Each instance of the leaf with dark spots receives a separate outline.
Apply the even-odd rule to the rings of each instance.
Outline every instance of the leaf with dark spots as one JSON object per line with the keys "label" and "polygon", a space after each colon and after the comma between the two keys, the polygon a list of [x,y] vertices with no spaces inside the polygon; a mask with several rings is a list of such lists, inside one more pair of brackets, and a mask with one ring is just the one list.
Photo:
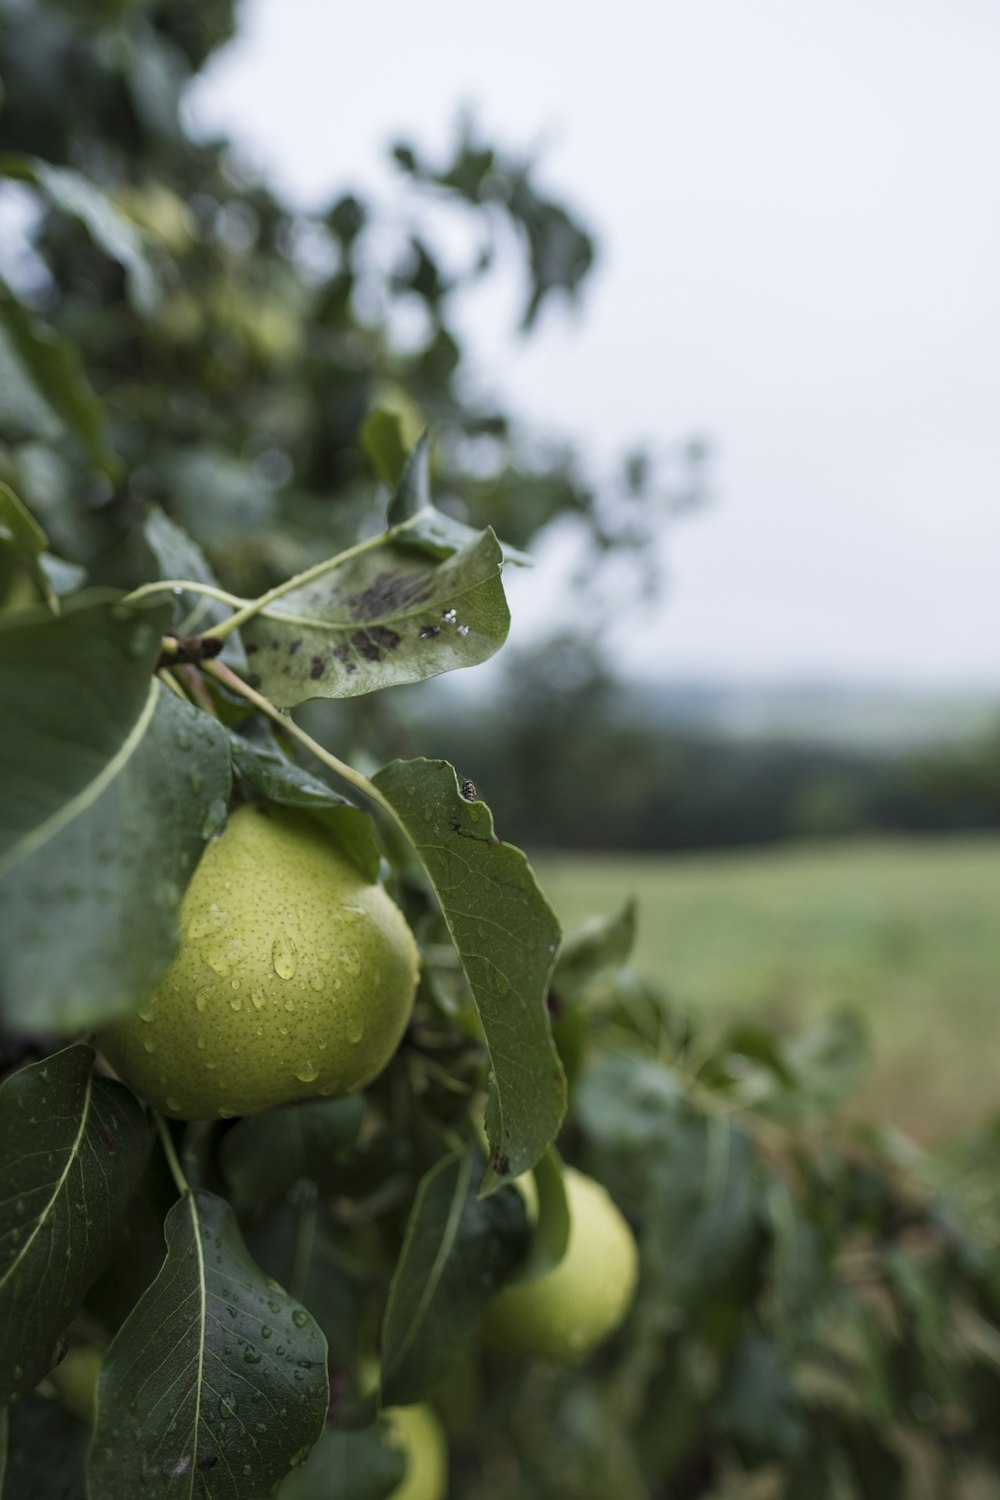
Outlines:
{"label": "leaf with dark spots", "polygon": [[[290,707],[311,697],[348,697],[419,680],[486,660],[505,640],[510,619],[500,577],[502,555],[493,531],[485,531],[430,562],[404,545],[400,535],[391,533],[363,549],[311,571],[242,625],[245,646],[256,649],[252,685],[260,688],[279,707]],[[433,650],[427,648],[427,629],[435,631]]]}

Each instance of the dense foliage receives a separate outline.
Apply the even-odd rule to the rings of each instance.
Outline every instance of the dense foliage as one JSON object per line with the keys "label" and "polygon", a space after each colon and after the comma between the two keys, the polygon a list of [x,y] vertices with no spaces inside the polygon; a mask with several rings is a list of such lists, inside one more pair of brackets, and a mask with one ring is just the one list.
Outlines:
{"label": "dense foliage", "polygon": [[[523,854],[497,836],[488,806],[445,759],[342,759],[312,737],[293,711],[318,699],[330,711],[492,656],[508,631],[502,567],[559,511],[584,515],[598,546],[630,543],[561,462],[531,466],[506,426],[465,401],[439,266],[411,235],[405,266],[380,277],[359,199],[341,199],[322,223],[303,223],[259,186],[239,182],[223,147],[195,147],[178,132],[177,91],[233,24],[229,6],[172,1],[88,10],[2,0],[3,172],[26,230],[0,306],[0,421],[7,481],[0,491],[0,773],[0,1493],[4,1500],[165,1496],[369,1500],[391,1496],[447,1429],[449,1493],[467,1500],[783,1495],[789,1499],[994,1494],[1000,1463],[991,1419],[1000,1381],[995,1141],[990,1134],[944,1163],[850,1121],[843,1108],[863,1063],[863,1038],[847,1016],[797,1037],[748,1026],[705,1034],[628,966],[636,915],[628,907],[565,940]],[[379,882],[403,911],[423,954],[417,1004],[392,1061],[362,1092],[192,1120],[169,1095],[160,1115],[109,1069],[93,1038],[125,1018],[143,1025],[179,945],[220,939],[205,962],[232,991],[221,1019],[246,1044],[265,996],[240,990],[223,903],[184,913],[193,874],[249,808],[291,810],[361,887]],[[578,1365],[558,1366],[495,1351],[480,1331],[501,1288],[557,1273],[571,1235],[563,1160],[609,1188],[639,1240],[639,1287],[622,1327]],[[529,254],[528,322],[554,288],[573,289],[591,257],[588,238],[501,156],[465,141],[444,173],[401,147],[401,169],[477,216],[517,226]],[[292,1035],[315,987],[284,932],[265,935]],[[406,394],[442,427],[436,451],[406,434],[406,403],[378,405],[379,381],[406,377]],[[421,304],[425,343],[401,355],[391,309],[405,295]],[[362,962],[348,940],[334,956],[348,986]],[[497,466],[484,482],[473,444],[486,436]],[[204,999],[197,992],[186,1009],[195,1054]]]}

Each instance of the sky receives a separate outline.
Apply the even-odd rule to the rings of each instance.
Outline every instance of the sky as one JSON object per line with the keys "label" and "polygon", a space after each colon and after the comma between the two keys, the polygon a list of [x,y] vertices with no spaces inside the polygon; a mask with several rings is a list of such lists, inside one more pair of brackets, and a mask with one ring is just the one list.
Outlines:
{"label": "sky", "polygon": [[[574,206],[598,237],[601,259],[580,311],[552,308],[531,340],[515,336],[519,289],[510,276],[465,311],[478,381],[502,395],[539,430],[576,441],[598,474],[638,438],[663,449],[688,434],[708,434],[716,445],[710,506],[670,529],[668,598],[651,620],[622,620],[619,647],[634,671],[761,681],[799,677],[941,686],[1000,687],[1000,275],[1000,7],[988,0],[620,0],[613,6],[566,0],[509,0],[500,8],[450,0],[344,9],[318,0],[244,0],[240,36],[210,65],[189,105],[197,127],[226,130],[289,197],[311,206],[354,184],[392,201],[385,146],[400,135],[443,149],[462,110],[471,110],[487,138],[539,152],[541,180]],[[554,545],[535,571],[511,578],[515,639],[551,620],[553,585],[566,561]]]}

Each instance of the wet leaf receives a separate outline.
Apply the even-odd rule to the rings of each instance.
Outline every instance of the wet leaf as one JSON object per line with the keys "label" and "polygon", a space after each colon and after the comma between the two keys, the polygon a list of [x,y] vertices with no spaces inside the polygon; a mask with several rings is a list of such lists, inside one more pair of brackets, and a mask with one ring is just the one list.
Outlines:
{"label": "wet leaf", "polygon": [[122,1085],[92,1073],[93,1051],[87,1046],[75,1045],[10,1075],[0,1087],[0,1328],[0,1405],[32,1389],[57,1361],[59,1340],[74,1316],[82,1298],[117,1248],[132,1194],[144,1169],[151,1139],[141,1106]]}
{"label": "wet leaf", "polygon": [[500,577],[502,553],[494,534],[488,529],[460,547],[449,544],[432,558],[406,545],[403,530],[387,532],[376,545],[338,556],[310,572],[241,627],[250,664],[250,680],[281,708],[315,697],[351,697],[478,664],[495,653],[507,637],[509,615]]}
{"label": "wet leaf", "polygon": [[[0,690],[12,729],[0,739],[0,771],[6,791],[0,810],[0,1013],[16,1031],[64,1032],[135,1009],[159,978],[176,948],[178,907],[203,845],[224,813],[229,787],[228,753],[221,725],[176,697],[152,678],[167,610],[135,611],[105,600],[84,597],[69,604],[58,618],[32,611],[0,626]],[[58,919],[59,943],[52,943],[52,923]]]}
{"label": "wet leaf", "polygon": [[444,761],[394,761],[377,773],[373,782],[395,814],[428,874],[473,995],[489,1052],[492,1078],[485,1120],[492,1157],[482,1185],[484,1193],[533,1166],[556,1136],[566,1109],[566,1081],[548,1024],[547,997],[561,929],[522,852],[496,838],[491,813],[483,801],[462,798],[454,768]]}
{"label": "wet leaf", "polygon": [[102,1369],[88,1473],[90,1494],[178,1498],[198,1495],[210,1500],[264,1500],[293,1466],[304,1459],[323,1431],[328,1401],[325,1340],[309,1313],[264,1275],[248,1256],[230,1207],[210,1193],[187,1193],[173,1206],[164,1225],[168,1251],[161,1272],[118,1332]]}

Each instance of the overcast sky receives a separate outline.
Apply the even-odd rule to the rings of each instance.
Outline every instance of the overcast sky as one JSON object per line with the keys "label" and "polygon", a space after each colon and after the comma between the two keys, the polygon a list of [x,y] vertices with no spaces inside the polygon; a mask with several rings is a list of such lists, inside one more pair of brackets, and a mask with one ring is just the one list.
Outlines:
{"label": "overcast sky", "polygon": [[[503,287],[470,317],[479,375],[541,427],[576,439],[599,466],[637,437],[664,445],[688,432],[710,433],[719,444],[712,509],[683,523],[670,539],[672,596],[651,627],[628,631],[632,664],[666,673],[771,678],[800,674],[1000,686],[1000,4],[981,0],[527,0],[487,7],[451,0],[345,8],[318,0],[245,0],[240,38],[211,66],[192,104],[196,121],[230,131],[288,195],[313,204],[350,184],[391,190],[383,149],[398,133],[443,146],[461,107],[472,107],[486,134],[518,147],[543,145],[543,180],[573,203],[600,237],[601,261],[579,318],[552,310],[533,340],[512,338],[513,287]],[[514,615],[525,623],[552,605],[544,570],[515,580]]]}

